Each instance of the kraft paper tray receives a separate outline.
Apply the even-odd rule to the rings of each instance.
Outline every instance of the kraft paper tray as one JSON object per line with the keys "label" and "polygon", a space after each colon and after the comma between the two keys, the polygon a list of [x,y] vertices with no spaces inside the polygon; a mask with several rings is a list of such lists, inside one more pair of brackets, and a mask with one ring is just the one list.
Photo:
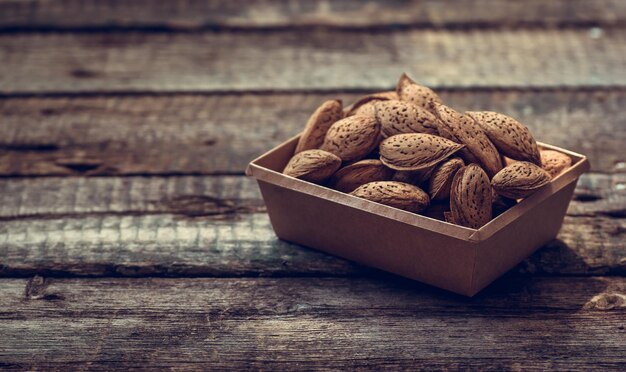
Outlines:
{"label": "kraft paper tray", "polygon": [[245,172],[257,179],[275,233],[281,239],[319,250],[467,296],[472,296],[541,247],[556,237],[561,226],[579,176],[590,168],[586,156],[539,142],[539,147],[560,151],[572,157],[572,166],[547,185],[477,230],[463,227],[365,200],[318,185],[283,175],[282,170],[292,155],[300,136],[296,136],[252,161]]}

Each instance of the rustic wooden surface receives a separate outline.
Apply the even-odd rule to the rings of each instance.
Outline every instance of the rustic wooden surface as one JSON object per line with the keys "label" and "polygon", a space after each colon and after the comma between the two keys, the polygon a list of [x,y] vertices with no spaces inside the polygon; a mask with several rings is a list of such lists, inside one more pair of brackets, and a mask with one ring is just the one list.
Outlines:
{"label": "rustic wooden surface", "polygon": [[363,27],[414,26],[444,26],[448,27],[473,26],[550,26],[602,24],[621,24],[625,21],[626,5],[621,0],[598,0],[591,2],[583,0],[513,0],[505,2],[494,0],[444,0],[440,1],[382,0],[367,1],[351,0],[336,1],[324,0],[218,0],[209,2],[200,0],[136,0],[131,2],[123,0],[109,0],[104,2],[95,0],[34,0],[28,1],[0,0],[0,29],[44,29],[143,28],[189,29],[206,28],[250,28],[328,26],[346,28]]}
{"label": "rustic wooden surface", "polygon": [[[156,1],[0,0],[0,327],[0,368],[33,370],[164,369],[419,369],[626,369],[626,99],[626,3],[619,0],[442,1],[374,0]],[[348,103],[368,91],[391,88],[402,70],[439,90],[444,100],[458,109],[489,109],[513,115],[529,126],[539,140],[589,155],[593,170],[581,178],[559,236],[471,300],[276,239],[254,181],[242,175],[246,164],[252,158],[299,132],[311,111],[323,100],[337,97]]]}

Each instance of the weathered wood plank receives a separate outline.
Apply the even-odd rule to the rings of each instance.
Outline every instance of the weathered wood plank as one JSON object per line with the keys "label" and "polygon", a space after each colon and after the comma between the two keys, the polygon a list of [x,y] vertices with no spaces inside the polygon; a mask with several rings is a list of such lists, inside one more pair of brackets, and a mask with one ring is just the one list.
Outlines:
{"label": "weathered wood plank", "polygon": [[[323,100],[335,97],[350,103],[358,97],[356,93],[336,92],[337,93],[210,95],[57,97],[37,98],[0,98],[0,105],[0,175],[64,175],[87,174],[113,175],[144,174],[194,174],[241,173],[250,160],[300,131],[310,114]],[[626,120],[626,90],[578,90],[519,91],[515,90],[441,91],[444,101],[460,109],[489,109],[513,115],[527,125],[539,140],[589,155],[594,172],[626,172],[626,160],[623,149],[626,133],[623,127]]]}
{"label": "weathered wood plank", "polygon": [[334,1],[324,0],[298,0],[294,1],[276,0],[220,0],[216,1],[186,0],[169,1],[149,0],[136,0],[131,2],[122,0],[109,0],[105,2],[94,0],[58,0],[54,1],[36,0],[28,1],[0,0],[0,28],[17,28],[21,29],[42,28],[150,28],[193,29],[207,27],[225,27],[248,28],[317,26],[346,27],[417,26],[494,26],[530,25],[617,24],[626,21],[626,7],[621,0],[597,0],[592,2],[581,0],[554,0],[547,2],[539,0],[517,0],[504,2],[495,0],[455,0],[433,1],[401,0],[390,1],[376,0],[365,1],[353,0]]}
{"label": "weathered wood plank", "polygon": [[[174,176],[170,177],[87,177],[0,178],[0,220],[76,217],[83,215],[126,215],[171,214],[187,217],[201,217],[224,218],[233,217],[237,214],[264,212],[264,205],[254,179],[241,176]],[[568,216],[601,217],[626,217],[626,174],[600,174],[590,173],[581,176],[568,212]]]}
{"label": "weathered wood plank", "polygon": [[540,29],[447,31],[443,30],[398,30],[371,32],[326,30],[274,30],[261,33],[253,32],[148,33],[130,32],[94,33],[12,33],[0,35],[0,58],[3,62],[3,70],[12,72],[0,75],[0,94],[25,93],[173,91],[216,91],[342,89],[388,89],[405,70],[423,83],[435,87],[503,87],[626,86],[626,72],[623,68],[626,51],[626,35],[621,28],[607,28],[602,32],[590,32],[586,29],[545,30]]}
{"label": "weathered wood plank", "polygon": [[[257,276],[368,275],[371,271],[343,260],[277,240],[266,215],[262,213],[263,205],[253,180],[242,177],[128,177],[124,178],[70,178],[0,179],[0,255],[3,259],[0,276],[22,276],[31,274],[96,276],[105,275],[139,276],[148,275]],[[584,175],[558,240],[550,244],[521,265],[517,271],[527,273],[577,275],[626,274],[626,247],[623,243],[626,221],[623,217],[626,204],[625,177],[620,175]]]}
{"label": "weathered wood plank", "polygon": [[3,366],[28,369],[92,368],[193,369],[314,369],[352,367],[367,368],[494,369],[623,369],[626,364],[625,324],[626,304],[626,278],[537,278],[510,276],[500,280],[473,299],[467,299],[414,283],[390,277],[356,280],[337,278],[225,279],[60,279],[2,280],[0,288],[0,360]]}
{"label": "weathered wood plank", "polygon": [[[0,276],[24,276],[40,273],[57,276],[75,275],[80,276],[215,276],[220,277],[243,276],[338,276],[369,275],[371,270],[335,257],[278,240],[265,214],[247,214],[225,219],[223,215],[216,218],[184,218],[167,215],[125,216],[82,216],[78,218],[66,218],[6,221],[0,223],[0,252],[3,257],[0,268]],[[626,275],[626,248],[623,242],[626,229],[626,219],[599,217],[566,217],[564,225],[557,239],[540,250],[519,266],[516,271],[524,273],[554,275]]]}

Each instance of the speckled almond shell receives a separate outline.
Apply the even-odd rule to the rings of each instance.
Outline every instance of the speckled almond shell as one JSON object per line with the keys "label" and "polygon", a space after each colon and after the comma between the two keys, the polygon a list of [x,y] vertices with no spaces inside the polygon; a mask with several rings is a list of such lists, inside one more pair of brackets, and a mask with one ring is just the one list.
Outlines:
{"label": "speckled almond shell", "polygon": [[378,181],[368,183],[359,187],[350,194],[352,195],[375,202],[411,212],[418,213],[422,211],[428,207],[430,201],[428,196],[423,190],[416,186],[400,182],[392,181]]}
{"label": "speckled almond shell", "polygon": [[409,134],[401,134],[390,137],[382,141],[380,145],[380,160],[387,166],[393,169],[403,171],[414,171],[424,169],[433,166],[464,147],[463,145],[453,142],[442,137],[428,134],[416,133]]}
{"label": "speckled almond shell", "polygon": [[489,177],[493,177],[498,171],[502,169],[502,159],[498,151],[483,130],[473,119],[466,115],[463,115],[452,109],[446,106],[438,104],[432,104],[433,111],[439,120],[438,124],[439,134],[448,139],[458,143],[464,144],[471,155],[468,157],[466,153],[460,153],[467,163],[477,162],[483,168]]}
{"label": "speckled almond shell", "polygon": [[336,190],[348,193],[353,191],[360,186],[373,181],[385,181],[390,179],[393,173],[393,171],[385,166],[378,159],[365,159],[339,169],[331,178],[329,182],[330,186]]}
{"label": "speckled almond shell", "polygon": [[374,117],[376,117],[376,103],[380,102],[378,101],[371,101],[364,104],[357,108],[351,116],[354,115]]}
{"label": "speckled almond shell", "polygon": [[462,159],[457,157],[454,157],[443,162],[436,166],[430,178],[429,177],[428,190],[429,194],[432,200],[446,200],[450,195],[450,190],[453,179],[457,171],[465,165]]}
{"label": "speckled almond shell", "polygon": [[374,102],[376,119],[381,123],[381,132],[384,137],[389,137],[397,134],[408,133],[417,133],[438,134],[437,125],[437,118],[430,112],[423,108],[404,101],[394,100]]}
{"label": "speckled almond shell", "polygon": [[452,223],[471,228],[478,229],[488,222],[492,219],[492,191],[488,176],[484,170],[476,164],[471,164],[458,170],[455,175],[452,182],[450,194],[450,218]]}
{"label": "speckled almond shell", "polygon": [[428,180],[434,170],[436,165],[435,165],[422,169],[414,171],[395,171],[392,177],[392,180],[411,184],[416,185],[420,185]]}
{"label": "speckled almond shell", "polygon": [[367,95],[360,98],[354,102],[346,112],[345,117],[349,116],[356,115],[358,110],[363,106],[377,101],[384,101],[393,99],[397,100],[399,95],[394,91],[385,91],[383,92],[379,92]]}
{"label": "speckled almond shell", "polygon": [[506,115],[495,112],[487,111],[480,112],[467,112],[466,114],[475,120],[485,132],[491,141],[502,154],[512,159],[531,162],[537,165],[541,165],[539,150],[536,142],[529,129],[513,118]]}
{"label": "speckled almond shell", "polygon": [[326,134],[331,125],[337,121],[343,118],[343,113],[342,102],[339,100],[328,100],[318,107],[309,119],[301,136],[295,151],[297,153],[306,150],[319,148],[322,144]]}
{"label": "speckled almond shell", "polygon": [[541,164],[542,168],[548,172],[551,176],[553,178],[557,177],[558,175],[571,166],[572,162],[571,158],[567,155],[557,151],[551,150],[541,150],[540,153],[541,160]]}
{"label": "speckled almond shell", "polygon": [[376,119],[372,117],[360,116],[350,116],[334,123],[329,129],[322,145],[321,149],[332,153],[340,157],[345,162],[360,160],[367,155],[378,146],[380,139],[380,125]]}
{"label": "speckled almond shell", "polygon": [[417,84],[404,73],[403,73],[400,78],[395,89],[400,100],[414,104],[428,110],[432,107],[429,105],[433,102],[442,103],[441,98],[430,88]]}
{"label": "speckled almond shell", "polygon": [[303,151],[294,155],[290,160],[283,171],[284,174],[290,176],[315,183],[320,183],[326,180],[334,173],[338,170],[341,165],[341,159],[337,156],[331,153],[317,149]]}
{"label": "speckled almond shell", "polygon": [[504,168],[493,177],[491,181],[492,186],[498,194],[508,198],[515,199],[524,198],[529,196],[551,181],[551,177],[549,173],[532,163],[523,161],[518,161]]}

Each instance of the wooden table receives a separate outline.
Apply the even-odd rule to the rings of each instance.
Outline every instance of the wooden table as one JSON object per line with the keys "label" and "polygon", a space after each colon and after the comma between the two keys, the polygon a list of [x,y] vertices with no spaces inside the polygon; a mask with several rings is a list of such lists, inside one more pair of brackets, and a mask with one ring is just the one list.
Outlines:
{"label": "wooden table", "polygon": [[[0,0],[0,368],[33,369],[245,369],[407,368],[560,369],[626,369],[626,2],[620,0],[434,1],[194,1]],[[310,112],[325,99],[336,97],[348,102],[367,92],[391,88],[402,71],[437,89],[447,103],[460,109],[488,109],[507,113],[527,124],[539,140],[589,155],[593,172],[582,176],[559,237],[471,300],[275,239],[255,182],[242,175],[247,161],[300,131]]]}

